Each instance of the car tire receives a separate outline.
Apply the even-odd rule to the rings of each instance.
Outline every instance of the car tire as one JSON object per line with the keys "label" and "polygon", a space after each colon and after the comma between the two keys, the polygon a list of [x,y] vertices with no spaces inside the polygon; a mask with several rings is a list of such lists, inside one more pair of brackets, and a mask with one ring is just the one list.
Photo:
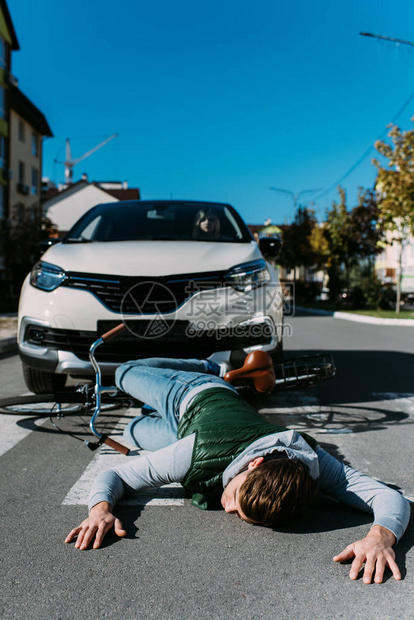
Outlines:
{"label": "car tire", "polygon": [[23,362],[22,364],[23,370],[23,375],[27,388],[32,392],[36,394],[46,394],[61,390],[65,387],[67,375],[60,375],[32,368]]}

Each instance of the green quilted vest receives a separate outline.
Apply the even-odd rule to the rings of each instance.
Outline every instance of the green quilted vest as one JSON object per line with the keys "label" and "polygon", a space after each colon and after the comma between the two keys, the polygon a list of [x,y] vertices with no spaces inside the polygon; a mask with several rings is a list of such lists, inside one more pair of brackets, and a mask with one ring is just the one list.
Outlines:
{"label": "green quilted vest", "polygon": [[[184,487],[192,493],[192,503],[198,507],[205,510],[218,504],[223,490],[222,474],[229,464],[251,444],[259,438],[289,429],[271,424],[237,394],[230,390],[219,388],[211,388],[200,393],[193,399],[180,421],[178,432],[178,440],[195,432],[195,440],[191,466],[182,483]],[[312,448],[316,448],[316,442],[306,434],[300,433]]]}

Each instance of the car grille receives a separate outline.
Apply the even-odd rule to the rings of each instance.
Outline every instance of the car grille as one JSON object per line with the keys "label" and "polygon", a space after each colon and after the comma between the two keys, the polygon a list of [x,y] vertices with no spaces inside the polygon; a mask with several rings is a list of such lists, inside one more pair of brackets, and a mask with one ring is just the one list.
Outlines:
{"label": "car grille", "polygon": [[[162,321],[162,331],[154,331],[155,322],[148,320],[128,320],[126,324],[128,329],[96,350],[96,359],[100,362],[118,364],[129,360],[150,357],[170,357],[175,358],[206,357],[217,351],[224,350],[237,350],[270,342],[272,335],[267,325],[263,324],[263,330],[250,330],[248,326],[237,326],[237,334],[209,330],[188,336],[188,321]],[[84,361],[89,360],[89,348],[97,338],[117,325],[117,321],[98,321],[98,332],[60,329],[28,324],[26,328],[24,340],[29,344],[52,350],[69,351]]]}
{"label": "car grille", "polygon": [[69,272],[62,286],[87,291],[94,295],[111,311],[124,314],[135,314],[146,315],[173,312],[195,293],[204,290],[222,287],[224,282],[225,271],[198,273],[174,275],[163,277],[131,277]]}

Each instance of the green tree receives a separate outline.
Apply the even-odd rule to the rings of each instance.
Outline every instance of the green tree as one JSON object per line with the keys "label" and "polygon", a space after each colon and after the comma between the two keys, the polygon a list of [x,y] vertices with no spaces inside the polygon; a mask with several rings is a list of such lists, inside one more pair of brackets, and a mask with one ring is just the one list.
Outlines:
{"label": "green tree", "polygon": [[[378,243],[384,235],[378,228],[378,207],[375,193],[371,190],[360,190],[358,204],[354,209],[348,211],[345,189],[338,187],[339,201],[334,201],[326,215],[326,221],[319,225],[313,210],[299,207],[292,225],[283,232],[283,242],[280,265],[295,269],[300,266],[315,266],[327,273],[329,280],[328,284],[330,301],[336,302],[339,294],[344,287],[351,287],[355,280],[354,274],[361,273],[361,304],[363,304],[364,291],[368,291],[367,284],[370,278],[373,282],[369,290],[378,291],[378,285],[374,269],[374,257],[380,251]],[[375,296],[372,292],[370,299]]]}
{"label": "green tree", "polygon": [[295,215],[294,221],[291,226],[283,231],[281,253],[278,262],[283,266],[294,270],[294,279],[297,280],[297,268],[302,266],[307,267],[314,265],[316,261],[313,249],[309,242],[309,238],[315,225],[318,225],[314,211],[305,207],[299,206]]}
{"label": "green tree", "polygon": [[376,255],[382,251],[381,243],[384,241],[384,230],[378,225],[379,219],[379,213],[378,202],[376,192],[370,189],[366,190],[361,189],[358,198],[358,205],[352,209],[349,215],[347,230],[348,242],[347,240],[349,260],[358,259],[367,259],[373,263]]}
{"label": "green tree", "polygon": [[330,254],[330,249],[326,229],[327,227],[325,221],[319,224],[317,223],[312,229],[308,240],[315,259],[315,266],[322,270],[325,272]]}
{"label": "green tree", "polygon": [[345,190],[339,186],[339,202],[334,201],[326,216],[326,221],[319,231],[315,231],[311,239],[315,253],[319,248],[319,256],[326,260],[325,266],[329,277],[328,285],[330,301],[335,303],[342,288],[352,288],[354,278],[351,275],[352,269],[354,273],[363,270],[366,283],[370,277],[373,281],[373,289],[378,290],[374,267],[375,255],[382,250],[378,245],[383,237],[383,233],[378,227],[378,206],[375,191],[361,189],[358,198],[358,205],[350,211],[348,210]]}
{"label": "green tree", "polygon": [[402,131],[396,126],[391,126],[388,136],[391,140],[391,144],[384,141],[377,141],[374,146],[387,162],[383,165],[375,158],[373,162],[378,171],[376,186],[378,194],[379,224],[382,228],[390,233],[392,240],[398,247],[397,289],[396,312],[400,313],[401,295],[401,286],[403,275],[403,257],[404,249],[407,244],[409,236],[414,235],[414,130]]}
{"label": "green tree", "polygon": [[41,252],[40,242],[49,236],[48,229],[53,225],[48,219],[43,217],[40,208],[36,205],[29,209],[25,209],[22,205],[15,205],[11,211],[11,217],[4,223],[0,234],[6,261],[6,272],[8,277],[7,286],[7,295],[12,298],[18,297],[23,280],[34,264],[39,259]]}
{"label": "green tree", "polygon": [[382,251],[382,243],[384,239],[384,232],[378,225],[378,218],[379,214],[376,193],[372,189],[364,190],[360,189],[358,199],[359,203],[349,214],[349,221],[347,229],[348,239],[348,264],[347,271],[349,287],[353,289],[353,301],[354,307],[372,306],[376,307],[380,304],[381,292],[381,285],[375,271],[375,256]]}
{"label": "green tree", "polygon": [[346,204],[346,192],[342,187],[338,187],[340,202],[334,201],[330,209],[327,213],[325,231],[325,236],[328,242],[329,252],[327,263],[327,271],[329,279],[328,285],[329,291],[329,298],[331,302],[335,302],[346,281],[346,277],[344,277],[344,269],[347,265],[349,256],[349,216]]}

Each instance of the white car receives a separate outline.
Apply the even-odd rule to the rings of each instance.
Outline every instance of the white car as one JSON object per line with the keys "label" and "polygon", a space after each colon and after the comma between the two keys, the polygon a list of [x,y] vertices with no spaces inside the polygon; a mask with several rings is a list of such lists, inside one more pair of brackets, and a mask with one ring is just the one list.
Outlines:
{"label": "white car", "polygon": [[83,377],[93,374],[88,355],[90,344],[103,333],[123,321],[127,328],[122,335],[100,348],[97,357],[104,375],[112,375],[118,365],[127,360],[153,356],[174,357],[208,357],[237,366],[249,351],[261,349],[280,359],[282,355],[283,299],[277,273],[268,261],[276,257],[280,244],[278,240],[267,238],[259,240],[260,249],[237,211],[228,204],[170,200],[160,201],[129,201],[97,205],[80,218],[63,240],[48,249],[24,281],[20,298],[18,342],[27,387],[36,393],[50,392],[63,387],[67,375]]}

